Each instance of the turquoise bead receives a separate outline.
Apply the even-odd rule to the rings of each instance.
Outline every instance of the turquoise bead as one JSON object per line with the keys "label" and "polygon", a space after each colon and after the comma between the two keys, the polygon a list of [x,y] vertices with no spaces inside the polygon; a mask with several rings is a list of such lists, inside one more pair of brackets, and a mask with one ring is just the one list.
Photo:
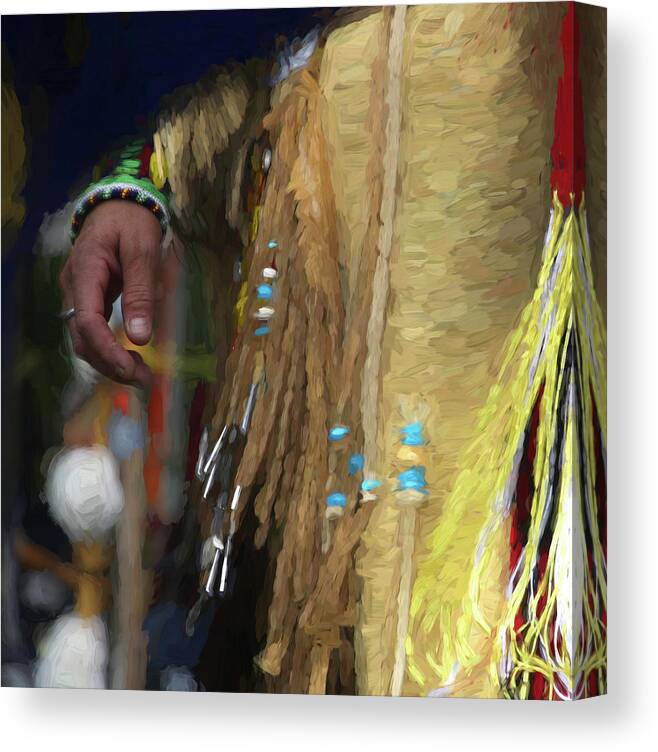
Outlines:
{"label": "turquoise bead", "polygon": [[336,425],[329,430],[328,437],[330,441],[338,441],[342,439],[350,433],[350,429],[348,427],[340,425]]}
{"label": "turquoise bead", "polygon": [[266,300],[271,300],[273,292],[271,286],[264,284],[262,284],[257,286],[257,295],[259,299]]}
{"label": "turquoise bead", "polygon": [[327,506],[335,506],[343,508],[346,506],[347,499],[344,493],[335,492],[327,496],[326,502]]}

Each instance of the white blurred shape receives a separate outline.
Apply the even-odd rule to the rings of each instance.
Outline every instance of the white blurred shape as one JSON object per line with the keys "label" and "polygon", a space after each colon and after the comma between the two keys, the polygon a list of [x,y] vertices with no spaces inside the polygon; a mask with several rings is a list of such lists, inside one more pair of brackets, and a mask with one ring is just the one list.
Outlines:
{"label": "white blurred shape", "polygon": [[71,226],[71,218],[73,213],[75,202],[69,202],[61,209],[56,211],[51,214],[45,213],[37,235],[36,246],[37,254],[45,256],[58,256],[67,254],[71,248],[71,240],[70,236]]}
{"label": "white blurred shape", "polygon": [[75,614],[67,614],[58,618],[50,627],[38,646],[36,667],[34,676],[35,686],[47,688],[74,688],[103,689],[107,687],[108,642],[108,631],[101,617],[84,618]]}
{"label": "white blurred shape", "polygon": [[61,450],[55,457],[49,466],[46,484],[46,494],[52,517],[64,530],[72,542],[89,542],[102,540],[116,523],[123,508],[123,494],[117,462],[110,451],[100,445]]}

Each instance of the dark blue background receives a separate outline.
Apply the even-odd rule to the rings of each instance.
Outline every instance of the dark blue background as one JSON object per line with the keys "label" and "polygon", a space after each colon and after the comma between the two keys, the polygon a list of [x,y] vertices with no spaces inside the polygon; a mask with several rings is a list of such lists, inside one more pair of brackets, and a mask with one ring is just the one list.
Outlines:
{"label": "dark blue background", "polygon": [[64,40],[71,17],[66,15],[6,16],[2,17],[2,42],[13,70],[13,83],[24,112],[24,122],[30,122],[30,109],[36,87],[44,92],[48,107],[48,121],[39,132],[30,134],[29,176],[24,194],[27,205],[27,217],[18,245],[30,248],[45,211],[51,211],[64,203],[74,180],[93,164],[109,143],[133,132],[141,117],[154,111],[161,97],[176,87],[196,80],[213,64],[271,55],[277,34],[293,37],[305,32],[317,22],[320,9],[304,9],[156,12],[101,14],[89,14],[83,17],[88,32],[86,51],[79,66],[70,65]]}

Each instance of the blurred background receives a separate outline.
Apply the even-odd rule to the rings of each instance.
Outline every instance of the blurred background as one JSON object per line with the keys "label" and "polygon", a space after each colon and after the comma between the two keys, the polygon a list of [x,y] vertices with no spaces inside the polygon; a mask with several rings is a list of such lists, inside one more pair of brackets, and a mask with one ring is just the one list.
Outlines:
{"label": "blurred background", "polygon": [[[72,378],[72,364],[64,343],[57,278],[65,259],[67,224],[62,210],[88,183],[91,170],[108,148],[146,129],[160,99],[177,87],[197,81],[212,65],[272,55],[278,36],[293,37],[318,23],[318,9],[293,9],[18,16],[2,16],[2,555],[3,559],[2,618],[3,685],[32,684],[30,668],[35,657],[35,643],[42,625],[71,608],[72,594],[59,579],[45,572],[26,571],[13,554],[17,533],[68,563],[72,553],[68,537],[52,520],[43,501],[44,474],[55,447],[61,444],[65,421],[66,389]],[[193,391],[187,386],[181,405],[188,410]],[[186,417],[179,415],[183,431]],[[172,682],[188,681],[174,676]]]}

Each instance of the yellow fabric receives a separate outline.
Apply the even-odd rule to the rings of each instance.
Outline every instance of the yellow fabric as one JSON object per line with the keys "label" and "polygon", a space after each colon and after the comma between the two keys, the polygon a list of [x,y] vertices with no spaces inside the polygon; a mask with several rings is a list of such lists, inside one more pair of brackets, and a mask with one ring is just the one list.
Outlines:
{"label": "yellow fabric", "polygon": [[162,190],[167,180],[166,162],[164,162],[164,157],[160,160],[156,151],[151,154],[149,165],[149,177],[150,179],[158,190]]}

